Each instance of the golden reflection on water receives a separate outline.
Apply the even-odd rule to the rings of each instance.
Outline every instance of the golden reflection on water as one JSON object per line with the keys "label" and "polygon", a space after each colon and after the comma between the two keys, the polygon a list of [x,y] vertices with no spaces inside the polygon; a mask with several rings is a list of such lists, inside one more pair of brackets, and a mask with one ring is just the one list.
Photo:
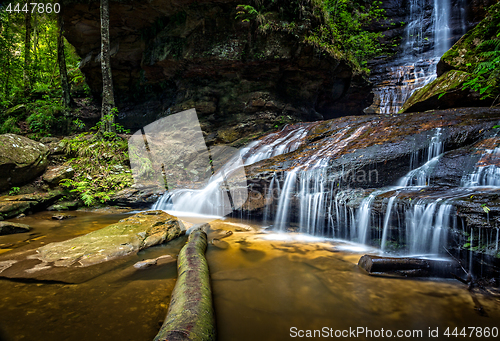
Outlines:
{"label": "golden reflection on water", "polygon": [[[499,303],[490,297],[478,296],[489,317],[481,317],[475,312],[472,298],[462,284],[452,280],[440,281],[401,279],[367,276],[356,265],[363,252],[340,251],[333,241],[304,242],[272,240],[257,227],[229,220],[211,222],[209,240],[218,239],[208,246],[207,257],[210,266],[219,340],[290,340],[290,327],[306,330],[323,328],[344,329],[360,327],[375,329],[420,329],[427,333],[428,329],[439,327],[444,333],[445,327],[495,327],[500,319]],[[154,247],[129,257],[107,273],[80,284],[30,283],[0,279],[0,340],[61,340],[146,341],[154,338],[165,316],[176,276],[175,262],[140,270],[134,269],[132,265],[137,261],[169,254],[175,257],[185,241],[184,237],[165,245]],[[33,215],[29,221],[21,221],[33,225],[33,236],[11,235],[8,241],[0,236],[0,244],[12,243],[14,252],[39,246],[46,242],[65,239],[86,233],[121,219],[124,215],[79,214],[77,218],[60,222],[46,219],[50,214]],[[231,236],[222,238],[227,230],[234,232]],[[3,252],[0,260],[6,259],[10,252]]]}

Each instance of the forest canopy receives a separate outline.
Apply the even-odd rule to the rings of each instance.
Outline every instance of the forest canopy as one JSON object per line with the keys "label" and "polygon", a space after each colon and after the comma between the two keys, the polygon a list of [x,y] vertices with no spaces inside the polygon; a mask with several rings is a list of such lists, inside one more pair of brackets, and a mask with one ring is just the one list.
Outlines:
{"label": "forest canopy", "polygon": [[[36,9],[32,12],[23,10],[22,3],[20,8],[15,8],[16,2],[7,2],[0,5],[0,112],[5,111],[0,117],[0,133],[14,133],[29,132],[41,136],[50,134],[52,130],[68,125],[63,115],[64,109],[61,103],[62,94],[61,81],[58,65],[58,37],[59,33],[56,13],[39,13]],[[66,64],[70,83],[81,90],[85,96],[85,85],[84,78],[78,67],[79,59],[72,46],[63,39]],[[23,122],[24,127],[20,126],[18,122]],[[52,4],[46,1],[47,6]]]}

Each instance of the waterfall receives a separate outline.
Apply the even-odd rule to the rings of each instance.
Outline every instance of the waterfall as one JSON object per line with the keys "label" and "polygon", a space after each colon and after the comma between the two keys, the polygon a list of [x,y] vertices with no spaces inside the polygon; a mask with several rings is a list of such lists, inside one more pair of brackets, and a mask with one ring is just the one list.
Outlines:
{"label": "waterfall", "polygon": [[381,243],[381,249],[382,251],[386,251],[387,239],[389,224],[391,218],[392,210],[393,205],[395,200],[396,199],[399,192],[395,192],[397,193],[389,199],[384,219],[383,231]]}
{"label": "waterfall", "polygon": [[430,204],[420,200],[417,204],[413,206],[413,210],[409,210],[406,215],[406,223],[407,245],[409,245],[409,250],[410,254],[430,253],[435,254],[442,253],[441,247],[446,245],[447,230],[450,226],[450,213],[453,206],[445,203],[441,204],[442,199],[438,199]]}
{"label": "waterfall", "polygon": [[462,186],[467,187],[474,187],[483,186],[496,187],[500,186],[500,168],[498,165],[500,158],[500,147],[493,149],[487,149],[483,154],[479,161],[478,161],[472,174],[467,174],[462,180]]}
{"label": "waterfall", "polygon": [[[390,236],[389,231],[393,225],[392,216],[398,194],[402,191],[408,191],[429,185],[433,169],[443,151],[442,128],[436,128],[423,154],[416,152],[411,155],[410,170],[395,186],[375,190],[361,201],[357,209],[347,206],[348,199],[356,190],[336,189],[334,185],[339,179],[328,175],[324,162],[318,162],[318,155],[308,155],[307,162],[289,172],[285,172],[285,179],[279,195],[277,208],[275,213],[274,230],[286,231],[292,219],[299,223],[299,232],[316,235],[334,237],[355,241],[367,245],[372,239],[372,228],[378,226],[382,230],[381,247],[386,251]],[[441,199],[429,201],[420,201],[404,209],[405,220],[397,222],[396,230],[406,231],[405,243],[409,253],[440,253],[445,241],[451,213],[452,205],[443,203]],[[373,206],[378,196],[392,191],[396,191],[389,199],[383,221],[374,220]],[[322,160],[329,159],[319,151]],[[354,134],[362,133],[363,129],[357,129]],[[266,216],[272,214],[266,206]]]}
{"label": "waterfall", "polygon": [[[359,234],[359,242],[366,244],[370,232],[372,215],[372,206],[376,197],[385,193],[396,190],[395,194],[389,199],[383,222],[381,244],[381,249],[385,251],[387,245],[392,209],[396,198],[401,190],[409,189],[413,186],[421,187],[430,185],[430,176],[443,151],[442,132],[442,128],[436,128],[429,145],[427,149],[426,161],[422,166],[418,167],[419,157],[418,151],[412,154],[410,165],[410,171],[398,181],[397,187],[390,187],[375,191],[362,201],[358,210],[357,223]],[[419,230],[409,229],[411,233],[407,233],[407,239],[406,244],[410,246],[409,250],[412,254],[418,250],[423,252],[428,244],[430,238],[425,238],[419,235],[435,229],[431,218],[433,213],[432,209],[436,207],[440,199],[430,204],[427,219],[420,219],[420,211],[423,204],[418,204],[414,206],[414,212],[406,211],[406,217],[411,217],[407,222],[407,227],[410,222],[415,223],[416,218],[418,221]],[[430,239],[434,244],[439,245],[440,234],[439,234]],[[423,244],[415,246],[416,239],[425,240]],[[438,251],[438,246],[431,249],[427,247],[427,251]],[[398,225],[398,230],[402,227]]]}
{"label": "waterfall", "polygon": [[369,230],[370,228],[372,209],[372,205],[375,199],[378,194],[383,193],[380,191],[375,191],[374,193],[370,194],[367,198],[363,200],[359,208],[357,216],[358,234],[358,241],[363,244],[366,244]]}
{"label": "waterfall", "polygon": [[450,19],[449,15],[451,11],[450,0],[434,0],[434,6],[432,16],[433,25],[434,29],[434,57],[440,58],[451,46],[450,41]]}
{"label": "waterfall", "polygon": [[[466,30],[465,5],[464,0],[458,0],[458,9],[452,8],[449,0],[432,0],[432,11],[427,10],[429,0],[409,0],[409,10],[404,33],[404,38],[399,52],[396,58],[378,68],[385,69],[385,73],[377,72],[372,76],[374,82],[381,84],[373,90],[375,96],[374,103],[370,108],[373,112],[384,114],[393,114],[398,112],[405,102],[416,90],[436,79],[436,67],[440,58]],[[458,18],[461,31],[454,35],[450,28],[452,20]]]}
{"label": "waterfall", "polygon": [[[302,144],[309,130],[315,124],[306,124],[289,125],[285,126],[281,131],[267,135],[263,139],[252,142],[247,147],[243,148],[238,152],[226,163],[222,165],[221,170],[215,173],[209,180],[208,184],[204,187],[200,189],[177,189],[168,191],[153,205],[152,209],[165,210],[178,215],[187,216],[192,216],[201,215],[215,217],[227,215],[233,211],[233,204],[228,201],[233,197],[241,202],[246,200],[246,196],[243,200],[242,192],[231,190],[232,195],[228,198],[227,193],[227,174],[236,173],[240,178],[239,182],[236,187],[245,188],[246,182],[240,179],[245,178],[242,167],[275,156],[294,151]],[[216,153],[218,148],[211,148],[212,152]],[[234,162],[241,159],[243,163]],[[277,185],[279,191],[279,184],[277,180]]]}
{"label": "waterfall", "polygon": [[411,186],[428,186],[430,183],[430,176],[435,166],[436,165],[443,150],[442,135],[441,128],[437,128],[429,146],[427,152],[427,158],[426,163],[419,167],[415,168],[415,164],[419,159],[418,151],[412,155],[410,166],[410,172],[405,175],[398,183],[398,186],[402,187]]}
{"label": "waterfall", "polygon": [[267,223],[269,220],[270,212],[270,207],[271,207],[274,196],[274,186],[276,182],[277,184],[277,188],[279,192],[279,183],[276,179],[276,173],[275,173],[272,178],[265,197],[265,204],[263,216],[263,221]]}
{"label": "waterfall", "polygon": [[276,217],[274,224],[275,229],[282,232],[286,232],[286,226],[289,219],[289,215],[288,212],[289,210],[293,192],[295,187],[296,171],[292,171],[287,173],[285,181],[283,186],[283,190],[281,191],[279,200],[278,205]]}

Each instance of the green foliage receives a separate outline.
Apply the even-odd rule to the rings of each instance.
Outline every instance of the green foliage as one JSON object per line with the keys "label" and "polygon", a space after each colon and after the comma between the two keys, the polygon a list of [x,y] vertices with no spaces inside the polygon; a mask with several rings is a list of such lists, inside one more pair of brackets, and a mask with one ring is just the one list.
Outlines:
{"label": "green foliage", "polygon": [[96,135],[89,133],[83,133],[73,138],[63,140],[65,151],[71,158],[66,164],[70,166],[75,170],[74,178],[61,181],[61,185],[68,188],[73,192],[78,193],[81,199],[87,206],[91,206],[97,203],[106,203],[114,193],[133,184],[131,172],[128,166],[129,161],[127,152],[128,146],[127,141],[117,137],[112,140],[105,140]]}
{"label": "green foliage", "polygon": [[284,125],[293,123],[293,121],[292,117],[288,116],[280,116],[279,120],[276,123],[274,127],[274,128],[278,129],[277,128],[284,126]]}
{"label": "green foliage", "polygon": [[487,207],[485,203],[480,206],[483,208],[483,209],[485,213],[489,213],[491,209],[488,207]]}
{"label": "green foliage", "polygon": [[8,194],[11,196],[17,195],[19,193],[20,189],[19,187],[12,187],[9,192]]}
{"label": "green foliage", "polygon": [[[24,72],[30,76],[32,93],[40,93],[60,89],[60,83],[57,59],[57,39],[58,35],[57,18],[55,13],[50,14],[34,12],[31,18],[32,33],[30,51],[31,61],[27,67],[24,60],[25,52],[25,42],[26,29],[24,21],[24,12],[14,12],[10,13],[4,10],[9,3],[16,3],[13,1],[7,1],[0,5],[0,111],[21,103],[28,103],[31,99],[32,94],[24,92]],[[78,68],[79,58],[72,46],[65,41],[65,55],[67,64],[70,68],[69,73],[70,82],[81,82],[83,76]]]}
{"label": "green foliage", "polygon": [[[101,133],[103,138],[107,140],[113,140],[118,138],[117,133],[129,134],[130,130],[124,128],[121,124],[114,122],[114,116],[118,114],[118,109],[114,106],[109,114],[104,115],[96,125],[90,129]],[[113,122],[111,125],[112,128],[111,131],[106,131],[105,126],[106,128],[107,122]]]}
{"label": "green foliage", "polygon": [[374,0],[371,4],[360,1],[334,0],[318,0],[317,3],[324,18],[324,23],[310,35],[305,39],[309,42],[332,55],[342,57],[348,61],[358,70],[369,71],[365,69],[367,61],[382,52],[381,43],[377,40],[382,37],[382,33],[376,33],[366,30],[366,26],[376,20],[382,18],[384,14],[384,10],[379,7],[383,2]]}
{"label": "green foliage", "polygon": [[0,134],[12,133],[15,134],[20,134],[21,132],[20,128],[17,125],[18,119],[15,117],[9,117],[0,127]]}
{"label": "green foliage", "polygon": [[43,100],[38,100],[33,103],[28,104],[29,111],[31,114],[26,121],[29,126],[31,132],[40,137],[50,135],[52,131],[58,128],[62,124],[64,124],[64,117],[61,116],[64,110],[64,109],[57,99],[51,98],[45,95]]}
{"label": "green foliage", "polygon": [[[381,1],[361,0],[352,1],[342,0],[310,0],[310,6],[306,6],[299,0],[284,1],[280,0],[254,0],[256,6],[246,5],[237,5],[236,19],[248,22],[256,22],[259,32],[266,34],[272,31],[284,32],[302,38],[304,42],[313,46],[321,52],[346,61],[352,65],[357,72],[368,72],[366,65],[367,61],[383,51],[379,40],[383,34],[371,32],[367,29],[370,24],[379,19],[383,18],[384,10],[379,8]],[[255,53],[254,58],[259,59],[263,56],[259,53]]]}
{"label": "green foliage", "polygon": [[243,23],[244,22],[248,22],[251,20],[255,19],[259,13],[253,6],[249,5],[238,5],[237,8],[238,11],[235,19],[241,19]]}
{"label": "green foliage", "polygon": [[84,131],[86,127],[84,122],[77,118],[78,119],[73,120],[72,123],[75,131]]}
{"label": "green foliage", "polygon": [[478,47],[478,57],[481,61],[476,66],[473,72],[473,77],[464,84],[464,89],[470,88],[471,89],[477,91],[482,95],[482,99],[489,98],[495,98],[499,96],[500,92],[500,26],[498,26],[498,32],[496,38],[484,41]]}

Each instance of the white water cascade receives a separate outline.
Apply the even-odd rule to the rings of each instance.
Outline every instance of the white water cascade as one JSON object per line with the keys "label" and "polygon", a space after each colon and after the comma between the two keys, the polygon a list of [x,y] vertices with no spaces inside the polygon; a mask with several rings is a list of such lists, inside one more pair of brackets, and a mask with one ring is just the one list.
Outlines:
{"label": "white water cascade", "polygon": [[[374,77],[381,77],[384,81],[374,89],[375,98],[374,103],[376,112],[384,114],[393,114],[398,112],[404,103],[416,90],[436,79],[436,67],[440,58],[452,45],[462,35],[466,33],[465,6],[464,1],[458,1],[458,8],[452,7],[449,0],[432,0],[432,11],[428,10],[428,0],[409,0],[409,12],[406,23],[403,42],[398,56],[383,67],[386,73]],[[452,32],[450,27],[453,20],[458,20],[462,32]]]}
{"label": "white water cascade", "polygon": [[[235,162],[233,166],[230,161],[221,167],[225,172],[216,172],[210,179],[207,185],[201,189],[177,189],[167,192],[153,205],[152,209],[159,210],[164,210],[180,216],[195,216],[199,215],[216,217],[225,215],[231,213],[231,205],[227,201],[227,197],[221,189],[225,186],[227,187],[227,173],[236,172],[242,172],[241,165]],[[245,166],[268,158],[293,151],[300,146],[307,134],[309,124],[299,124],[292,126],[286,126],[279,132],[267,135],[265,138],[253,142],[233,156],[233,160],[241,157]],[[277,180],[276,185],[279,191],[279,183]],[[235,201],[239,198],[233,198]]]}
{"label": "white water cascade", "polygon": [[[388,192],[395,191],[395,194],[389,198],[383,221],[382,229],[381,248],[383,251],[387,251],[388,235],[391,227],[392,213],[394,210],[395,200],[401,192],[411,190],[415,187],[424,187],[430,185],[430,177],[443,151],[442,128],[436,128],[435,132],[430,141],[429,147],[427,149],[426,161],[423,165],[418,167],[420,156],[418,152],[412,154],[410,165],[410,171],[403,177],[398,182],[397,186],[387,188],[375,191],[363,200],[358,210],[357,219],[357,224],[360,236],[359,242],[366,244],[372,223],[372,208],[375,198],[380,195]],[[439,206],[441,198],[429,204],[421,201],[412,207],[405,209],[406,222],[403,227],[400,221],[396,227],[399,231],[402,227],[406,229],[406,243],[411,254],[418,252],[424,252],[438,253],[441,240],[444,240],[440,234],[445,232],[442,225],[445,218],[434,219],[435,208]],[[451,209],[451,205],[445,205],[449,208],[443,211],[448,213],[447,220]],[[439,207],[440,212],[443,207]],[[429,233],[433,231],[436,233]]]}
{"label": "white water cascade", "polygon": [[500,147],[493,149],[487,149],[479,161],[476,165],[473,173],[466,176],[462,179],[462,186],[467,187],[480,187],[478,186],[496,187],[500,186],[500,162],[499,164],[500,156]]}
{"label": "white water cascade", "polygon": [[[328,165],[338,148],[363,133],[370,124],[354,129],[341,127],[322,148],[312,149],[288,171],[274,173],[265,179],[267,186],[263,190],[264,205],[261,218],[276,231],[284,232],[293,231],[317,236],[342,239],[367,244],[379,245],[383,251],[410,254],[442,254],[448,238],[449,231],[457,226],[457,218],[454,212],[453,199],[474,191],[473,186],[497,186],[499,172],[495,165],[500,158],[500,149],[486,150],[472,173],[464,177],[462,189],[434,195],[431,186],[432,173],[444,150],[444,134],[442,128],[435,128],[427,139],[428,146],[411,154],[409,171],[396,185],[375,190],[368,195],[365,190],[350,188],[348,176],[354,176],[353,170],[343,168],[332,173]],[[252,143],[240,152],[245,165],[295,150],[304,145],[308,133],[315,125],[305,125],[288,126],[281,131]],[[180,210],[172,204],[171,196],[178,196],[185,199],[185,205],[181,208],[191,212],[218,215],[217,208],[221,199],[214,195],[225,179],[215,175],[203,190],[175,190],[166,194],[155,204],[154,209]],[[498,250],[498,229],[495,234],[490,231],[488,237]],[[344,133],[349,129],[353,130],[347,137]],[[429,188],[429,194],[420,195]],[[244,217],[242,208],[239,213]]]}

